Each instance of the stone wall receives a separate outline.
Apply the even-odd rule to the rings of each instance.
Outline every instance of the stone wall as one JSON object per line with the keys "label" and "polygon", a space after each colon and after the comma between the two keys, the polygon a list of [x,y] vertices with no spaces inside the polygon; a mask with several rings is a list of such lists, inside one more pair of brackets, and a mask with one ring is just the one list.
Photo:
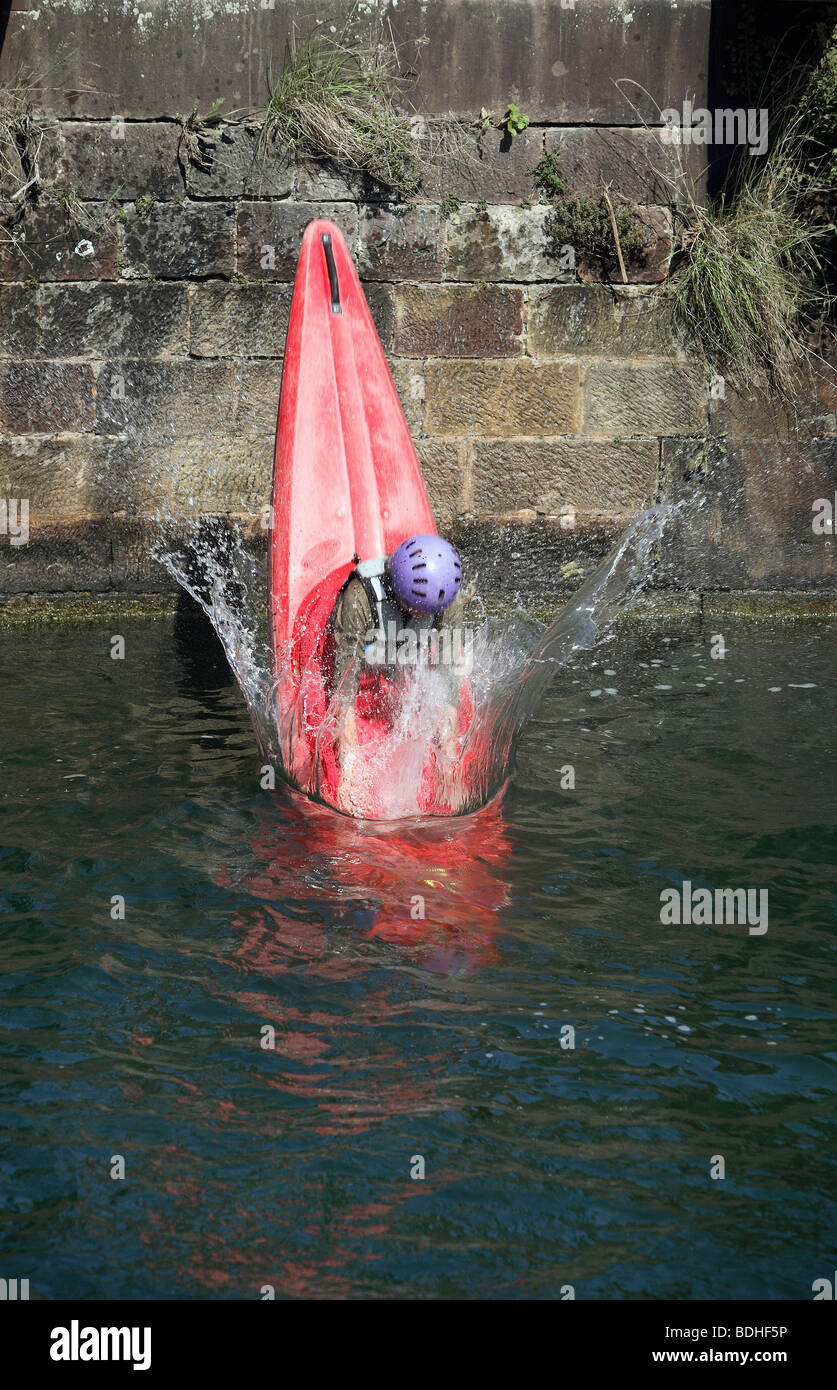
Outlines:
{"label": "stone wall", "polygon": [[[516,99],[533,121],[514,141],[473,130],[463,150],[434,159],[420,192],[398,205],[365,181],[275,151],[260,159],[256,132],[239,123],[222,127],[208,169],[189,160],[175,114],[223,94],[228,107],[258,107],[268,60],[280,61],[291,21],[346,13],[336,6],[279,3],[64,3],[16,6],[10,18],[0,75],[6,81],[22,58],[34,72],[52,63],[40,164],[47,190],[25,217],[25,241],[0,245],[0,496],[30,501],[30,541],[2,557],[0,592],[160,588],[167,578],[148,554],[158,515],[229,514],[257,521],[269,501],[273,439],[293,275],[302,231],[311,217],[330,217],[342,228],[353,251],[414,437],[439,523],[454,532],[499,588],[524,534],[542,543],[552,589],[560,588],[563,561],[587,563],[603,552],[644,501],[695,486],[694,457],[709,430],[723,428],[736,441],[712,478],[715,550],[699,551],[683,536],[679,551],[695,582],[739,586],[821,582],[834,572],[832,549],[810,536],[810,500],[834,490],[835,405],[826,380],[798,439],[762,405],[712,399],[704,370],[670,334],[660,295],[671,249],[671,190],[682,174],[644,96],[628,103],[615,82],[629,77],[666,106],[703,98],[711,8],[701,0],[627,4],[550,0],[457,0],[384,6],[404,43],[427,37],[415,101],[422,114],[499,112]],[[598,191],[604,182],[639,203],[649,242],[627,285],[597,283],[545,254],[544,218],[529,172],[541,152],[556,149],[570,191]],[[806,480],[785,527],[787,545],[757,556],[740,543],[739,529],[765,521],[788,497],[764,496],[764,478],[785,451]],[[725,476],[735,484],[739,513],[725,514]]]}

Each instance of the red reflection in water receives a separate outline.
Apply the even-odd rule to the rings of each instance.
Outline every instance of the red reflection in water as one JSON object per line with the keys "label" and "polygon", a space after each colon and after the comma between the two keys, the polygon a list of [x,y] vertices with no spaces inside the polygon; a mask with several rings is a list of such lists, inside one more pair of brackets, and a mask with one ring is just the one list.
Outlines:
{"label": "red reflection in water", "polygon": [[[469,817],[396,825],[360,824],[287,793],[265,809],[243,871],[223,867],[215,879],[245,896],[246,906],[231,922],[237,941],[227,962],[248,979],[232,997],[253,1018],[253,1048],[258,1049],[264,1024],[273,1025],[276,1037],[264,1065],[253,1070],[267,1090],[231,1100],[211,1084],[203,1091],[173,1075],[182,1120],[218,1137],[239,1129],[242,1144],[259,1144],[269,1168],[286,1137],[293,1135],[300,1174],[321,1155],[343,1151],[373,1127],[380,1131],[379,1152],[387,1153],[387,1127],[400,1116],[420,1123],[449,1104],[449,1052],[428,1033],[420,1060],[402,1043],[399,1026],[411,1008],[394,984],[400,973],[376,969],[383,951],[391,962],[393,949],[440,976],[483,968],[500,958],[496,940],[501,911],[508,901],[508,864],[512,847],[498,803]],[[408,1176],[412,1141],[401,1135],[392,1152],[392,1181],[359,1201],[308,1179],[267,1216],[257,1200],[253,1209],[233,1178],[218,1180],[213,1161],[173,1144],[160,1147],[152,1161],[151,1185],[166,1196],[165,1204],[150,1211],[144,1238],[150,1251],[182,1249],[190,1283],[206,1295],[258,1297],[262,1284],[273,1284],[278,1296],[349,1298],[379,1259],[402,1209],[437,1187],[439,1175],[417,1185]],[[294,985],[294,974],[327,986],[310,1008]],[[455,1008],[458,1023],[471,1006],[460,997],[449,1002],[441,979],[434,1009]],[[133,1056],[146,1058],[152,1038],[147,1027],[132,1038]],[[201,1207],[211,1214],[230,1207],[235,1221],[197,1217]],[[361,949],[347,947],[345,932],[354,929]],[[365,986],[349,995],[342,987],[361,977]],[[333,928],[344,928],[336,943]]]}
{"label": "red reflection in water", "polygon": [[[260,908],[255,922],[238,924],[250,932],[241,949],[252,965],[271,973],[279,963],[264,929],[269,924],[286,949],[321,958],[328,955],[326,928],[367,904],[374,915],[365,937],[407,947],[426,967],[442,973],[497,961],[496,935],[500,910],[508,903],[507,866],[512,848],[499,800],[468,817],[395,824],[358,822],[336,814],[289,792],[266,815],[251,848],[259,864],[244,884]],[[323,921],[302,920],[274,904],[287,904],[289,899],[324,904]],[[336,956],[330,961],[337,976],[347,970],[348,964]]]}

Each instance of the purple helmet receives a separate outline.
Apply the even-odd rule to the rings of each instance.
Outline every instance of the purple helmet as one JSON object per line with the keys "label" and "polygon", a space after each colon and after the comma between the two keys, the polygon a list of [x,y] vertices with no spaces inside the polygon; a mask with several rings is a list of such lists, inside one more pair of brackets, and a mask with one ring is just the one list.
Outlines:
{"label": "purple helmet", "polygon": [[439,614],[455,599],[461,584],[461,564],[455,548],[446,540],[435,534],[425,534],[411,537],[403,542],[390,557],[389,568],[395,596],[405,607],[424,614]]}

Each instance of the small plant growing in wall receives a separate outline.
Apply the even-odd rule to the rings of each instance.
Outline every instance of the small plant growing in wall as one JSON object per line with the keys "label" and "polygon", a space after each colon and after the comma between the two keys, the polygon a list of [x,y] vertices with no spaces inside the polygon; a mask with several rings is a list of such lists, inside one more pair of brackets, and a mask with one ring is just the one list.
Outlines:
{"label": "small plant growing in wall", "polygon": [[439,204],[439,209],[443,217],[447,219],[459,211],[461,207],[461,202],[459,198],[452,194],[448,194]]}
{"label": "small plant growing in wall", "polygon": [[[199,101],[194,102],[191,112],[185,116],[181,113],[176,113],[176,120],[181,124],[181,133],[178,145],[178,154],[183,151],[190,162],[197,167],[206,170],[211,167],[215,149],[214,135],[224,118],[221,108],[224,103],[225,98],[216,98],[203,116],[199,115]],[[226,119],[230,119],[237,113],[231,112]]]}
{"label": "small plant growing in wall", "polygon": [[529,173],[541,195],[542,199],[546,201],[563,196],[566,192],[566,184],[560,172],[559,160],[553,152],[545,152]]}
{"label": "small plant growing in wall", "polygon": [[508,138],[512,139],[528,127],[531,119],[512,101],[508,107],[505,114],[498,123],[498,129],[502,130]]}
{"label": "small plant growing in wall", "polygon": [[[62,209],[69,224],[87,233],[92,233],[98,230],[105,217],[96,218],[81,200],[76,189],[64,184],[54,184],[50,191],[52,196]],[[106,204],[105,216],[108,209]]]}
{"label": "small plant growing in wall", "polygon": [[551,211],[544,223],[548,254],[561,259],[568,246],[574,248],[575,262],[590,275],[607,280],[616,272],[626,282],[628,264],[640,256],[648,244],[648,233],[640,220],[635,206],[606,188],[599,194],[580,195],[567,193],[557,155],[551,153],[543,155],[530,172],[543,201],[550,205]]}
{"label": "small plant growing in wall", "polygon": [[156,197],[152,194],[138,196],[135,201],[135,208],[138,215],[142,217],[148,217],[156,203]]}
{"label": "small plant growing in wall", "polygon": [[712,472],[714,467],[720,465],[728,456],[728,450],[725,442],[726,436],[706,437],[697,452],[687,461],[683,475],[687,479],[699,476],[708,477]]}
{"label": "small plant growing in wall", "polygon": [[560,577],[564,580],[580,577],[584,575],[584,570],[581,564],[577,561],[567,561],[560,566],[559,571]]}

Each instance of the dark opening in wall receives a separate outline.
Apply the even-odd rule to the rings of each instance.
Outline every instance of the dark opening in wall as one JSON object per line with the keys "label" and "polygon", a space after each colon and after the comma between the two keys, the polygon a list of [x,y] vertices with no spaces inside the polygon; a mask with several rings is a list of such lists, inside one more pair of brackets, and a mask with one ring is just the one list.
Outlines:
{"label": "dark opening in wall", "polygon": [[[711,20],[709,74],[709,106],[712,111],[725,108],[768,108],[770,129],[779,129],[782,109],[787,107],[788,99],[820,61],[837,20],[837,4],[820,0],[721,0],[714,0]],[[708,192],[717,196],[734,174],[737,159],[750,157],[734,145],[713,145],[709,151]]]}

